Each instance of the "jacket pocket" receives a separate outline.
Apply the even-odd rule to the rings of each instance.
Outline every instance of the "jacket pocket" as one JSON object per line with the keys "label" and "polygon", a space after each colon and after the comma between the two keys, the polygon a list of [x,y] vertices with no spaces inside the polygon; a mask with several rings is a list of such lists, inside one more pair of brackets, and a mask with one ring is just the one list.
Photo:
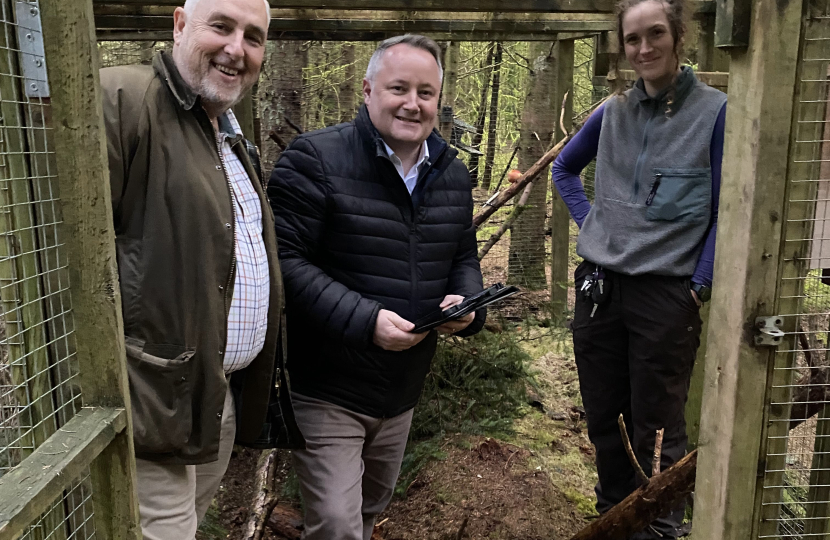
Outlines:
{"label": "jacket pocket", "polygon": [[143,341],[129,337],[125,339],[135,446],[135,452],[156,454],[172,452],[185,446],[190,437],[192,429],[192,375],[194,350],[182,346],[166,344],[147,344]]}
{"label": "jacket pocket", "polygon": [[694,222],[710,219],[711,209],[711,171],[707,168],[675,169],[663,168],[654,168],[654,180],[646,200],[646,218],[650,221],[687,221]]}

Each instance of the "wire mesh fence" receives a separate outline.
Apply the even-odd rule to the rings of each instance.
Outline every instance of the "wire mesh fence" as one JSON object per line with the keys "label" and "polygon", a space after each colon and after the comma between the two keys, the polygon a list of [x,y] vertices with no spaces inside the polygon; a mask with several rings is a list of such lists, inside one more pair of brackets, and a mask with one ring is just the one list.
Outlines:
{"label": "wire mesh fence", "polygon": [[[19,464],[71,418],[81,408],[66,257],[62,250],[60,201],[55,165],[51,124],[51,112],[38,2],[2,0],[0,4],[0,182],[0,347],[0,477]],[[24,538],[39,539],[93,538],[95,533],[91,523],[92,505],[88,479],[84,476],[71,485],[26,533]]]}
{"label": "wire mesh fence", "polygon": [[760,494],[760,518],[756,538],[830,538],[830,378],[830,279],[830,207],[830,125],[827,104],[830,98],[830,12],[825,0],[812,0],[799,60],[797,98],[791,145],[784,232],[784,252],[777,311],[785,336],[775,354],[770,379],[765,440],[763,448],[763,482]]}

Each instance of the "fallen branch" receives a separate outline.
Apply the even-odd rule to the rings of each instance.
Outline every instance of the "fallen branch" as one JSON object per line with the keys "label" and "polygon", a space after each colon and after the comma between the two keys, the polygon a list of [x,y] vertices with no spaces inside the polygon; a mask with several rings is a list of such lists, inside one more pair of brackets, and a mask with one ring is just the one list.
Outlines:
{"label": "fallen branch", "polygon": [[[535,180],[537,176],[549,166],[556,158],[570,139],[578,132],[590,116],[589,114],[575,126],[571,133],[560,141],[549,150],[535,163],[513,184],[508,187],[494,198],[487,201],[479,212],[474,215],[473,220],[474,227],[479,227],[500,207],[515,196],[529,183]],[[606,101],[604,100],[597,104],[597,107]]]}
{"label": "fallen branch", "polygon": [[618,418],[618,424],[623,443],[630,462],[635,471],[635,473],[640,484],[645,485],[649,484],[649,478],[644,472],[636,457],[636,456],[632,448],[625,424],[624,419],[621,413]]}
{"label": "fallen branch", "polygon": [[624,540],[648,527],[654,520],[670,513],[690,493],[694,490],[697,455],[696,449],[667,470],[651,478],[649,483],[640,487],[618,504],[573,536],[570,540]]}
{"label": "fallen branch", "polygon": [[288,125],[299,135],[303,135],[304,131],[286,115],[283,115],[283,118]]}
{"label": "fallen branch", "polygon": [[274,483],[277,466],[280,461],[279,450],[262,451],[259,461],[259,465],[256,475],[256,487],[254,499],[245,532],[244,540],[261,540],[266,522],[278,501],[277,491]]}
{"label": "fallen branch", "polygon": [[458,531],[457,532],[456,536],[456,540],[461,540],[463,536],[469,520],[468,516],[465,516],[463,519]]}
{"label": "fallen branch", "polygon": [[496,233],[493,234],[487,242],[481,249],[478,254],[478,259],[481,260],[499,240],[511,227],[525,209],[527,205],[527,201],[533,186],[533,182],[527,183],[527,185],[520,199],[508,218],[503,223]]}

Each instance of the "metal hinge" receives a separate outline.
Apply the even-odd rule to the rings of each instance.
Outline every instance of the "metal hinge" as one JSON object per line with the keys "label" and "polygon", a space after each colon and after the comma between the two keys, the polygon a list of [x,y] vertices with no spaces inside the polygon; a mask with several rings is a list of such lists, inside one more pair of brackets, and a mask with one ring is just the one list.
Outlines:
{"label": "metal hinge", "polygon": [[757,317],[755,321],[755,326],[756,330],[755,341],[755,346],[769,346],[776,347],[780,344],[782,337],[786,334],[781,330],[782,318],[779,316],[767,316],[765,317]]}
{"label": "metal hinge", "polygon": [[17,1],[15,5],[16,9],[17,35],[20,52],[19,56],[26,96],[32,98],[46,98],[50,96],[45,57],[45,52],[40,14],[37,4],[24,1]]}

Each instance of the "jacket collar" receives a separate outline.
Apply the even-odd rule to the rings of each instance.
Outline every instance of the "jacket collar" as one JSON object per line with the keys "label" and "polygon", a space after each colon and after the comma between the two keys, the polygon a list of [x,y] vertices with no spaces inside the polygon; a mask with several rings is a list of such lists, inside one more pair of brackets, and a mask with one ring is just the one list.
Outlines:
{"label": "jacket collar", "polygon": [[200,96],[190,88],[182,77],[171,55],[164,51],[160,51],[153,59],[153,67],[157,75],[166,82],[170,90],[180,105],[186,110],[192,110]]}
{"label": "jacket collar", "polygon": [[641,102],[651,101],[657,103],[668,103],[669,94],[673,88],[674,92],[670,106],[672,112],[679,110],[685,100],[689,95],[697,82],[697,79],[693,69],[688,66],[682,66],[681,70],[673,84],[660,92],[657,96],[651,97],[646,93],[643,80],[640,77],[635,83],[631,90],[631,95]]}
{"label": "jacket collar", "polygon": [[[372,123],[366,105],[362,104],[354,121],[354,123],[360,136],[369,149],[373,152],[375,156],[387,158],[388,155],[382,138]],[[433,162],[439,158],[442,152],[446,149],[448,145],[441,137],[437,130],[433,129],[426,141],[429,154]]]}

